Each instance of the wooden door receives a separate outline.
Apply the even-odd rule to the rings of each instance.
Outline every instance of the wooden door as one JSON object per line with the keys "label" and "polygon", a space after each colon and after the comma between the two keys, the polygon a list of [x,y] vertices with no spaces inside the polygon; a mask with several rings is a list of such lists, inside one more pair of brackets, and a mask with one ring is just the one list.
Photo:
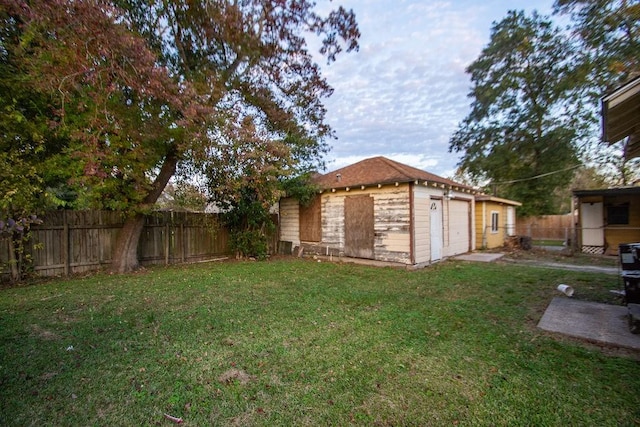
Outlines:
{"label": "wooden door", "polygon": [[361,196],[348,196],[345,200],[345,255],[350,257],[374,259],[374,199],[366,194]]}
{"label": "wooden door", "polygon": [[322,237],[321,216],[321,200],[320,196],[316,196],[309,206],[300,206],[300,215],[299,219],[300,235],[300,240],[304,242],[320,242]]}

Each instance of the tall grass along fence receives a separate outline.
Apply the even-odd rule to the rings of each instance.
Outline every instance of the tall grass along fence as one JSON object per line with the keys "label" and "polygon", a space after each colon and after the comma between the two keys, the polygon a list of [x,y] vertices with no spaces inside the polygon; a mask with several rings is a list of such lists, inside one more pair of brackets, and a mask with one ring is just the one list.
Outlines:
{"label": "tall grass along fence", "polygon": [[[117,235],[124,223],[123,213],[111,211],[51,211],[42,216],[42,224],[32,226],[30,239],[26,245],[26,250],[32,260],[29,267],[37,276],[53,276],[74,274],[103,269],[111,264]],[[229,254],[229,233],[220,223],[218,214],[160,211],[148,215],[140,240],[138,250],[138,258],[142,265],[183,263],[209,260],[224,256]],[[2,279],[7,280],[9,275],[6,267],[10,261],[10,247],[9,238],[0,240],[0,263],[3,267],[2,272]]]}

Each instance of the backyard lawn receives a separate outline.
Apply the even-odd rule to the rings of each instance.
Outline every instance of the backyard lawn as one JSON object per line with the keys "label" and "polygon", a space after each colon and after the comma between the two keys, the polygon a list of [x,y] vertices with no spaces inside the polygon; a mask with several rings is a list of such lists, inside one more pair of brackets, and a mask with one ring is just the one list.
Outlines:
{"label": "backyard lawn", "polygon": [[608,290],[620,287],[616,276],[526,267],[515,264],[480,264],[449,261],[418,271],[280,258],[269,262],[230,262],[152,269],[128,276],[99,275],[0,289],[0,424],[4,426],[174,425],[167,415],[182,419],[185,426],[246,425],[531,425],[542,426],[579,425],[640,425],[640,363],[636,354],[612,351],[545,333],[535,327],[560,283],[572,284],[578,298],[616,303]]}

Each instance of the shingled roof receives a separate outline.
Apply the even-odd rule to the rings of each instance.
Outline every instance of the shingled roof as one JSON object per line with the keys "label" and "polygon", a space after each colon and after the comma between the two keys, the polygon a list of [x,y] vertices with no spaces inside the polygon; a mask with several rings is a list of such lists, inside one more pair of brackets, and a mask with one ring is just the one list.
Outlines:
{"label": "shingled roof", "polygon": [[380,156],[363,160],[349,166],[313,178],[313,182],[323,190],[378,185],[413,182],[417,181],[421,183],[440,184],[448,188],[458,188],[462,190],[474,190],[470,187],[453,181],[419,169]]}

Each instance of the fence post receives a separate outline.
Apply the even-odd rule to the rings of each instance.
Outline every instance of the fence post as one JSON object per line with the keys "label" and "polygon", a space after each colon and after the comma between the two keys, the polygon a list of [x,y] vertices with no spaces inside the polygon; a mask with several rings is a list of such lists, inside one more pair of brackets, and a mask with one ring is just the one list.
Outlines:
{"label": "fence post", "polygon": [[63,212],[63,248],[62,252],[63,256],[64,272],[65,276],[70,276],[70,233],[67,215],[67,211],[65,209]]}
{"label": "fence post", "polygon": [[186,242],[184,230],[184,222],[181,222],[180,227],[181,247],[181,263],[184,263],[185,261]]}
{"label": "fence post", "polygon": [[165,227],[164,249],[165,255],[165,265],[169,265],[169,259],[170,239],[170,233],[169,222],[167,221],[166,220]]}

